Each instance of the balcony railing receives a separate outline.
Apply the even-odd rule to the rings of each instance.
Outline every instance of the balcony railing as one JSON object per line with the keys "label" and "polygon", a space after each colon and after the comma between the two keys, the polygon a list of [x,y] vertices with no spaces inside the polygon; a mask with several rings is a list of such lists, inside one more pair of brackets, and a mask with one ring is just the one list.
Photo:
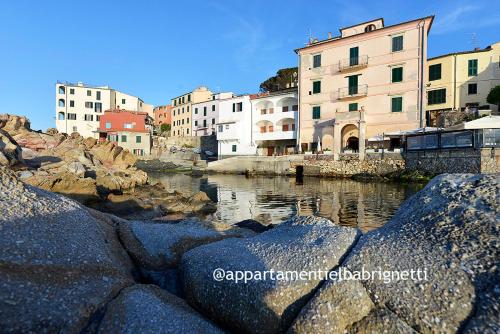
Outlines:
{"label": "balcony railing", "polygon": [[362,56],[349,58],[340,60],[339,63],[339,71],[341,72],[357,68],[364,67],[368,66],[368,58],[367,54]]}
{"label": "balcony railing", "polygon": [[368,91],[368,85],[363,85],[351,86],[347,87],[339,88],[337,93],[335,95],[335,92],[333,98],[334,100],[338,100],[357,97],[366,96]]}

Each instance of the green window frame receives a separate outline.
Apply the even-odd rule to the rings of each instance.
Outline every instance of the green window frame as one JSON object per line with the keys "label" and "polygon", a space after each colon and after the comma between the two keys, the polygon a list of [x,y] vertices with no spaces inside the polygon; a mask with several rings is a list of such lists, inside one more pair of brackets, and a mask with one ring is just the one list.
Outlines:
{"label": "green window frame", "polygon": [[312,118],[315,119],[320,119],[321,117],[321,110],[320,106],[313,106],[312,111]]}
{"label": "green window frame", "polygon": [[321,54],[318,54],[313,56],[313,68],[316,68],[321,67]]}
{"label": "green window frame", "polygon": [[141,143],[142,141],[142,137],[140,136],[136,136],[136,143]]}
{"label": "green window frame", "polygon": [[403,80],[403,67],[393,67],[392,70],[392,77],[391,79],[392,83],[402,82]]}
{"label": "green window frame", "polygon": [[127,142],[127,136],[125,135],[121,135],[121,142]]}
{"label": "green window frame", "polygon": [[350,103],[348,107],[349,112],[356,111],[360,110],[358,108],[358,103]]}
{"label": "green window frame", "polygon": [[434,64],[429,66],[429,81],[432,81],[441,79],[441,64]]}
{"label": "green window frame", "polygon": [[237,150],[237,145],[232,145],[232,152],[236,152]]}
{"label": "green window frame", "polygon": [[359,64],[359,47],[351,47],[349,51],[349,65],[351,66],[355,66]]}
{"label": "green window frame", "polygon": [[446,103],[446,88],[442,88],[444,89],[440,89],[428,91],[427,95],[428,99],[428,105],[439,104]]}
{"label": "green window frame", "polygon": [[478,72],[478,60],[476,59],[471,59],[469,60],[468,61],[468,76],[477,76]]}
{"label": "green window frame", "polygon": [[316,94],[321,93],[321,81],[313,81],[313,94]]}
{"label": "green window frame", "polygon": [[392,97],[391,100],[391,112],[402,112],[403,108],[403,97],[399,96],[397,97]]}
{"label": "green window frame", "polygon": [[348,76],[348,93],[349,95],[353,95],[358,94],[358,75],[354,75],[352,76]]}
{"label": "green window frame", "polygon": [[401,51],[403,50],[403,46],[404,40],[402,35],[400,36],[396,36],[392,37],[392,52],[396,52]]}

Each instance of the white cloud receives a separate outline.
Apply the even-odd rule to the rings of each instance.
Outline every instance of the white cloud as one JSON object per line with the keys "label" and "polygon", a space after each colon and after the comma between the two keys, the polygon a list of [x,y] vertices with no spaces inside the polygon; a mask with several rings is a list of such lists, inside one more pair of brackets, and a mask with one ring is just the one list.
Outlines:
{"label": "white cloud", "polygon": [[475,5],[459,5],[448,13],[448,14],[436,16],[436,22],[433,28],[432,32],[437,35],[450,33],[461,30],[467,29],[469,30],[481,27],[485,27],[500,24],[500,16],[495,16],[487,17],[488,9]]}

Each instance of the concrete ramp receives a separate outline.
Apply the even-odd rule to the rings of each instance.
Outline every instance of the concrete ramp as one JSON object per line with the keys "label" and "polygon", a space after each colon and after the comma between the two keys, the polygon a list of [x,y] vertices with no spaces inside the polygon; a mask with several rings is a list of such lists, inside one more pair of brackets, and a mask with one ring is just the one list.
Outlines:
{"label": "concrete ramp", "polygon": [[241,156],[233,157],[208,163],[207,171],[210,171],[222,173],[229,173],[242,174],[246,173],[257,174],[265,174],[282,175],[293,174],[294,170],[292,166],[303,163],[303,156],[299,155],[290,155],[288,156],[271,157],[253,156]]}

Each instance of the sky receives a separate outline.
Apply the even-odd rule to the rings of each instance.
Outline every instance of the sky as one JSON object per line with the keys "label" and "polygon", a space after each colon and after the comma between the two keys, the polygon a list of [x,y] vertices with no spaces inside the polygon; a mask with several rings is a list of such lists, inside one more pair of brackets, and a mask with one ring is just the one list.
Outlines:
{"label": "sky", "polygon": [[115,89],[140,97],[147,103],[158,105],[168,104],[170,99],[201,85],[207,86],[213,91],[231,91],[239,94],[257,92],[262,81],[275,74],[278,69],[297,65],[297,57],[293,50],[306,44],[309,36],[324,40],[330,30],[336,36],[339,28],[381,17],[390,25],[429,15],[436,15],[429,37],[428,57],[452,52],[468,50],[475,46],[483,48],[500,40],[500,2],[492,0],[458,1],[359,1],[280,0],[254,1],[250,0],[160,1],[147,0],[137,1],[52,1],[0,0],[0,112],[27,116],[32,121],[32,128],[44,130],[55,125],[55,86],[56,81],[83,82],[92,85],[108,85]]}

